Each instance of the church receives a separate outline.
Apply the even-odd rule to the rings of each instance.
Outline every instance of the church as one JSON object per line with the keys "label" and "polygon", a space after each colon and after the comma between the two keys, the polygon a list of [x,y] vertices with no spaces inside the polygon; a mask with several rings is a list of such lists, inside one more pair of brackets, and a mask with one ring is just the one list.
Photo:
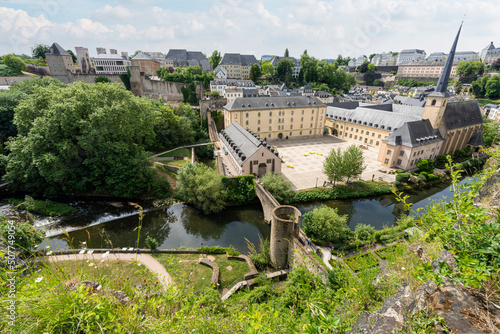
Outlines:
{"label": "church", "polygon": [[330,104],[327,109],[325,125],[329,132],[343,139],[356,141],[365,146],[378,149],[378,159],[384,166],[405,169],[416,169],[416,163],[421,159],[434,159],[437,155],[452,154],[458,149],[462,149],[468,146],[477,152],[480,146],[484,144],[482,132],[483,128],[483,120],[477,100],[449,102],[448,84],[458,41],[462,26],[460,27],[434,92],[429,95],[424,107],[397,104],[381,105],[366,105],[360,106],[358,102],[353,102]]}

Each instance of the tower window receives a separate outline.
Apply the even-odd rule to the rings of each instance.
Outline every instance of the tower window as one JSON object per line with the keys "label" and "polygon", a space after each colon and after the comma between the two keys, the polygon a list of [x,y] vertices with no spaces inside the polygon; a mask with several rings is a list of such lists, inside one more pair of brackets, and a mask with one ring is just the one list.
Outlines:
{"label": "tower window", "polygon": [[431,101],[433,102],[431,104],[432,106],[436,105],[436,100],[435,99]]}

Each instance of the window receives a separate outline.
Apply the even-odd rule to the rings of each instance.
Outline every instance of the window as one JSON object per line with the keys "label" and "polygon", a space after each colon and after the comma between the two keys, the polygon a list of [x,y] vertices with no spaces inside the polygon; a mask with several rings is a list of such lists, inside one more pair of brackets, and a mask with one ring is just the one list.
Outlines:
{"label": "window", "polygon": [[414,152],[413,156],[415,157],[416,156],[416,152]]}
{"label": "window", "polygon": [[291,119],[291,122],[293,122],[293,116]]}
{"label": "window", "polygon": [[351,135],[350,133],[349,138],[352,138],[352,134]]}
{"label": "window", "polygon": [[258,160],[254,160],[253,163],[253,165],[258,165]]}
{"label": "window", "polygon": [[[293,116],[294,115],[294,111],[292,109],[291,114]],[[292,118],[292,119],[293,119],[294,118]]]}
{"label": "window", "polygon": [[302,116],[304,114],[304,110],[302,110]]}
{"label": "window", "polygon": [[373,140],[374,139],[370,140],[370,144],[372,145],[373,144]]}
{"label": "window", "polygon": [[314,119],[314,117],[311,117],[311,121],[315,120]]}
{"label": "window", "polygon": [[271,113],[270,111],[269,116],[272,116],[272,112]]}
{"label": "window", "polygon": [[381,138],[381,134],[379,134],[378,136],[379,140]]}
{"label": "window", "polygon": [[377,141],[376,144],[376,146],[379,146],[379,141]]}
{"label": "window", "polygon": [[260,126],[260,120],[259,118],[258,123]]}
{"label": "window", "polygon": [[374,135],[376,134],[372,132],[372,137],[376,136]]}
{"label": "window", "polygon": [[258,111],[258,117],[262,116],[261,115],[260,111],[259,113]]}
{"label": "window", "polygon": [[402,164],[402,160],[400,159],[397,160],[397,165],[401,165]]}
{"label": "window", "polygon": [[270,125],[269,127],[269,131],[272,131],[272,127]]}
{"label": "window", "polygon": [[364,140],[364,143],[367,143],[368,141],[368,139],[366,137]]}
{"label": "window", "polygon": [[248,112],[247,114],[246,112],[246,118],[250,117],[249,116]]}
{"label": "window", "polygon": [[293,129],[293,125],[290,125],[290,129]]}
{"label": "window", "polygon": [[302,135],[302,131],[301,130],[299,134]]}
{"label": "window", "polygon": [[272,163],[272,160],[271,159],[267,159],[266,163],[267,161],[267,165],[268,164]]}
{"label": "window", "polygon": [[312,122],[310,125],[311,129],[313,126]]}
{"label": "window", "polygon": [[368,136],[369,135],[369,131],[366,131],[366,135]]}
{"label": "window", "polygon": [[258,132],[260,132],[260,127],[258,127]]}
{"label": "window", "polygon": [[392,151],[391,153],[391,150],[387,150],[387,155],[391,155]]}
{"label": "window", "polygon": [[314,114],[314,110],[312,110],[312,114]]}
{"label": "window", "polygon": [[312,134],[312,130],[311,131],[310,129],[309,134]]}
{"label": "window", "polygon": [[303,119],[305,118],[301,117],[301,121],[303,121]]}
{"label": "window", "polygon": [[281,111],[279,111],[279,116],[281,116]]}
{"label": "window", "polygon": [[398,155],[403,156],[404,155],[404,151],[400,151],[400,154]]}
{"label": "window", "polygon": [[249,122],[247,119],[246,124],[248,127]]}
{"label": "window", "polygon": [[356,133],[360,132],[359,131],[359,129],[356,129]]}
{"label": "window", "polygon": [[342,131],[340,131],[339,135],[342,136]]}
{"label": "window", "polygon": [[357,140],[357,135],[355,135],[354,139]]}
{"label": "window", "polygon": [[272,119],[270,117],[269,121],[270,125],[272,123]]}
{"label": "window", "polygon": [[365,133],[364,132],[364,130],[361,130],[361,134]]}
{"label": "window", "polygon": [[388,165],[387,164],[389,163],[389,159],[385,159],[384,164]]}

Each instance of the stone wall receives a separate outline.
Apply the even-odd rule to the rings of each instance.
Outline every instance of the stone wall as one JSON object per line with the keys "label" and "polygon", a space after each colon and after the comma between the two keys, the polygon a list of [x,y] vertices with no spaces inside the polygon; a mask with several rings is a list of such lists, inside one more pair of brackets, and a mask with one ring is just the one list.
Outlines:
{"label": "stone wall", "polygon": [[311,254],[307,250],[305,246],[307,240],[304,233],[301,231],[300,235],[296,237],[292,237],[289,241],[290,245],[288,249],[288,263],[291,268],[296,267],[301,265],[305,265],[308,270],[312,273],[320,276],[324,282],[326,282],[327,272],[326,268]]}
{"label": "stone wall", "polygon": [[0,77],[0,85],[7,85],[9,86],[15,83],[20,82],[34,78],[36,78],[39,76],[15,76],[3,77],[4,76]]}
{"label": "stone wall", "polygon": [[256,195],[259,199],[262,205],[264,214],[264,219],[266,223],[270,224],[272,221],[273,215],[273,211],[276,207],[280,205],[276,199],[266,190],[263,187],[259,182],[257,182],[256,187]]}
{"label": "stone wall", "polygon": [[122,84],[122,82],[118,75],[119,74],[72,74],[71,72],[70,81],[71,83],[76,82],[82,81],[86,83],[91,84],[95,83],[95,79],[98,77],[103,77],[108,78],[111,82],[115,83],[119,83]]}

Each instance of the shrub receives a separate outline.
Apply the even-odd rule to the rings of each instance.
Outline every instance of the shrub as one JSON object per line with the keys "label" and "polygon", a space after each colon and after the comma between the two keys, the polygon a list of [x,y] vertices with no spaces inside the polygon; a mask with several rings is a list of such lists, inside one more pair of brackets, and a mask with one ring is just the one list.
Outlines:
{"label": "shrub", "polygon": [[335,267],[334,266],[332,270],[328,270],[327,275],[327,285],[335,291],[342,288],[347,285],[348,281],[347,276],[344,271],[343,269]]}
{"label": "shrub", "polygon": [[435,160],[438,165],[443,165],[448,162],[447,157],[447,155],[439,155],[435,157]]}
{"label": "shrub", "polygon": [[229,177],[222,177],[222,182],[226,192],[226,200],[229,204],[234,205],[241,205],[255,200],[255,190],[256,184],[255,179],[253,175],[241,175],[243,176]]}
{"label": "shrub", "polygon": [[398,169],[397,168],[396,173],[401,174],[399,173],[403,173],[406,171],[403,169]]}
{"label": "shrub", "polygon": [[399,173],[401,174],[397,174],[396,178],[396,182],[397,181],[404,183],[407,182],[410,178],[411,175],[408,173]]}
{"label": "shrub", "polygon": [[427,174],[427,180],[431,181],[434,180],[439,179],[439,177],[431,173]]}
{"label": "shrub", "polygon": [[421,170],[429,173],[433,171],[434,167],[434,160],[432,159],[422,159],[417,162],[417,168]]}
{"label": "shrub", "polygon": [[394,185],[397,187],[401,186],[401,182],[397,181],[396,182],[395,180]]}
{"label": "shrub", "polygon": [[315,237],[319,239],[331,241],[336,241],[341,240],[345,237],[347,228],[347,215],[338,215],[338,208],[331,208],[323,205],[303,215],[302,226],[305,233],[310,237]]}
{"label": "shrub", "polygon": [[453,155],[455,158],[459,158],[465,156],[466,154],[464,150],[458,149],[453,153]]}
{"label": "shrub", "polygon": [[109,78],[100,76],[98,78],[97,76],[94,80],[95,83],[109,83],[111,82]]}
{"label": "shrub", "polygon": [[[5,245],[11,245],[10,241],[14,241],[14,249],[21,254],[26,255],[30,253],[32,248],[40,244],[44,240],[45,233],[39,230],[34,227],[28,222],[22,221],[18,221],[11,223],[6,220],[5,217],[0,217],[1,220],[0,225],[0,234],[4,241]],[[14,234],[8,232],[14,230]],[[11,239],[13,235],[14,239]]]}
{"label": "shrub", "polygon": [[291,183],[284,179],[282,174],[267,173],[261,178],[261,182],[264,188],[271,193],[280,204],[285,204],[290,203],[294,195],[294,191]]}
{"label": "shrub", "polygon": [[375,228],[373,226],[361,223],[360,223],[356,225],[355,229],[355,233],[358,237],[360,239],[365,241],[370,240],[375,232]]}
{"label": "shrub", "polygon": [[150,248],[152,250],[157,249],[159,245],[158,241],[154,238],[150,237],[152,236],[147,236],[145,242],[148,248]]}
{"label": "shrub", "polygon": [[57,216],[70,214],[77,209],[66,204],[54,202],[49,200],[41,201],[43,200],[35,200],[33,197],[26,195],[24,200],[16,199],[11,198],[7,199],[8,203],[16,206],[18,205],[20,210],[25,210],[29,212],[38,214],[46,216]]}

